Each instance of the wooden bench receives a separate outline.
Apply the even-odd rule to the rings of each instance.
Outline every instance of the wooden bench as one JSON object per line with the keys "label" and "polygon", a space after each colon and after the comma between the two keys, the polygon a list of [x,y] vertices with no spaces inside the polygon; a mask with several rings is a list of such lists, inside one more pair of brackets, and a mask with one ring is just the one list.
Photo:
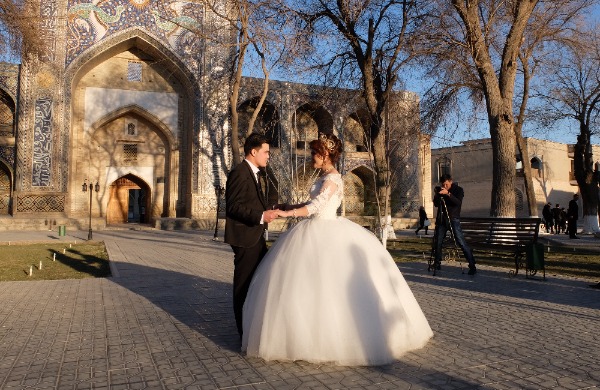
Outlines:
{"label": "wooden bench", "polygon": [[543,249],[537,244],[541,220],[540,218],[497,218],[489,217],[485,218],[463,217],[461,221],[461,227],[467,243],[475,250],[482,251],[510,253],[514,257],[515,263],[515,276],[524,265],[526,272],[526,277],[533,276],[541,269],[545,280],[545,268],[543,258]]}

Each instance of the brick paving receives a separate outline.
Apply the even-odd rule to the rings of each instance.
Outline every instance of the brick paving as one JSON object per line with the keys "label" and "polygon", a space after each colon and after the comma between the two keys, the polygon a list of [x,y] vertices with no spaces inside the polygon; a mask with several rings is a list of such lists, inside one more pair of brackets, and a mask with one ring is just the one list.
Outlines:
{"label": "brick paving", "polygon": [[[600,335],[600,291],[587,287],[593,281],[547,275],[547,281],[525,279],[524,275],[509,277],[508,270],[481,266],[475,278],[463,275],[457,265],[445,264],[436,278],[427,272],[425,262],[401,264],[400,268],[425,312],[435,335],[425,348],[408,354],[393,364],[376,367],[343,367],[295,362],[267,362],[241,355],[231,305],[232,253],[228,245],[211,240],[212,232],[123,231],[94,232],[94,239],[105,241],[111,260],[112,277],[101,279],[17,282],[0,282],[0,389],[371,389],[587,389],[600,387]],[[14,241],[79,240],[87,236],[87,232],[71,232],[65,237],[58,237],[52,232],[7,233],[0,233],[0,242]]]}

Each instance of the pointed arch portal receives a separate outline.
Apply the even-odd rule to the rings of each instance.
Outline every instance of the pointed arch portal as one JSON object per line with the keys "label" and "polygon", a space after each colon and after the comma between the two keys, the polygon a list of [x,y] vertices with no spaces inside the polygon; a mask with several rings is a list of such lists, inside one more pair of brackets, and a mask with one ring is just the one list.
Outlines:
{"label": "pointed arch portal", "polygon": [[110,184],[108,207],[107,208],[107,224],[138,223],[148,223],[149,221],[151,202],[151,190],[144,180],[132,174],[128,174],[120,177]]}

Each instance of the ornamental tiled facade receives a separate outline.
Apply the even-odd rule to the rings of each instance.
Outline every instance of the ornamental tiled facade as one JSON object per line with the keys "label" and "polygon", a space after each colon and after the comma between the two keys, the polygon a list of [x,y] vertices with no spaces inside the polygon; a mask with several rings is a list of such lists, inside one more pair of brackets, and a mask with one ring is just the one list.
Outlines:
{"label": "ornamental tiled facade", "polygon": [[[108,0],[87,2],[74,0],[47,0],[40,7],[45,53],[33,59],[26,55],[21,65],[0,64],[0,215],[5,220],[35,216],[46,220],[57,219],[81,227],[85,225],[90,206],[95,227],[128,222],[155,223],[162,218],[214,219],[217,205],[215,187],[226,185],[226,177],[231,165],[228,113],[229,74],[226,69],[234,52],[213,40],[201,39],[208,31],[218,34],[221,41],[234,38],[225,23],[197,4],[143,0]],[[313,172],[308,162],[307,143],[320,132],[337,134],[343,141],[345,152],[339,168],[345,173],[346,188],[345,213],[349,215],[373,215],[375,201],[371,159],[363,142],[362,129],[367,123],[362,101],[356,92],[281,82],[271,82],[270,91],[255,130],[266,132],[273,140],[273,156],[269,170],[269,196],[274,201],[295,201],[304,196]],[[394,98],[393,115],[387,118],[391,131],[398,134],[392,160],[392,215],[399,217],[412,217],[424,199],[422,183],[430,181],[422,168],[429,165],[429,141],[418,134],[418,116],[406,115],[418,108],[418,99],[411,93],[398,93]],[[244,79],[239,108],[241,129],[246,124],[258,101],[262,80]],[[82,190],[83,183],[95,185],[92,195]]]}

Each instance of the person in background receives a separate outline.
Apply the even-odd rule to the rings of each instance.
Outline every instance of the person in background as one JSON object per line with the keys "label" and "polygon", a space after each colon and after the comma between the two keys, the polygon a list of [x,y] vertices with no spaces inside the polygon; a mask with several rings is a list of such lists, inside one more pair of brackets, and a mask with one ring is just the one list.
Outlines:
{"label": "person in background", "polygon": [[424,228],[425,230],[425,236],[426,234],[427,236],[428,232],[429,223],[427,223],[429,220],[425,209],[424,206],[420,206],[419,211],[419,225],[414,234],[418,234],[419,231]]}
{"label": "person in background", "polygon": [[555,207],[552,209],[552,213],[554,225],[554,233],[559,235],[560,231],[561,217],[561,212],[558,202]]}
{"label": "person in background", "polygon": [[433,202],[438,209],[434,233],[436,242],[434,266],[438,269],[441,269],[442,249],[443,241],[448,230],[451,229],[456,243],[462,250],[469,267],[468,275],[475,275],[476,271],[475,260],[471,249],[466,242],[462,230],[460,222],[460,216],[462,203],[464,196],[464,190],[458,184],[454,183],[450,174],[443,174],[440,179],[441,187],[436,187]]}
{"label": "person in background", "polygon": [[553,225],[554,225],[551,207],[551,203],[549,201],[544,207],[542,211],[542,215],[543,217],[546,230],[546,233],[551,233],[553,230]]}
{"label": "person in background", "polygon": [[572,199],[569,203],[567,214],[568,222],[568,228],[569,238],[574,239],[580,239],[577,235],[577,231],[578,209],[578,202],[579,196],[578,194],[574,194]]}
{"label": "person in background", "polygon": [[565,207],[563,207],[561,208],[560,219],[560,232],[563,233],[567,234],[567,213]]}

